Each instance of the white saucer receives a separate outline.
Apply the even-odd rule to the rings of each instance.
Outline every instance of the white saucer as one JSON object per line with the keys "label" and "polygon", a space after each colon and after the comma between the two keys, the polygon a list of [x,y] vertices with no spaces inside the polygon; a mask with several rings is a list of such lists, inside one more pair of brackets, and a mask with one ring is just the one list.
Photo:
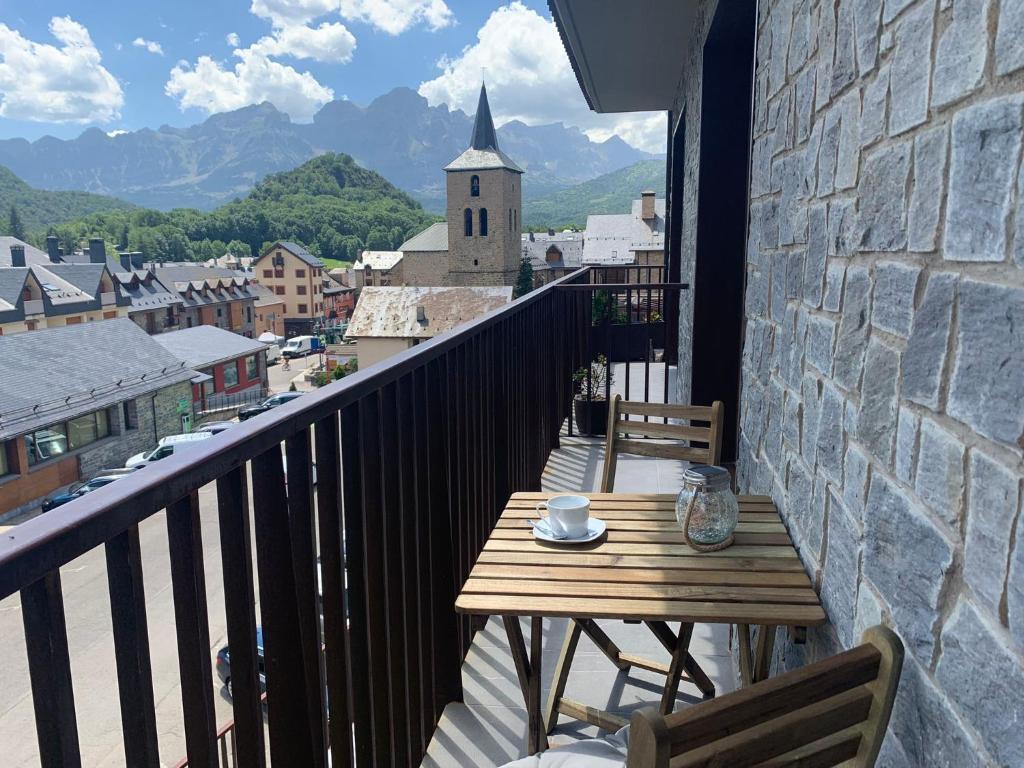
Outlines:
{"label": "white saucer", "polygon": [[591,516],[588,520],[588,532],[584,536],[571,538],[557,538],[551,535],[535,526],[532,529],[534,537],[539,540],[557,544],[580,544],[592,542],[601,536],[606,530],[606,523],[602,520]]}

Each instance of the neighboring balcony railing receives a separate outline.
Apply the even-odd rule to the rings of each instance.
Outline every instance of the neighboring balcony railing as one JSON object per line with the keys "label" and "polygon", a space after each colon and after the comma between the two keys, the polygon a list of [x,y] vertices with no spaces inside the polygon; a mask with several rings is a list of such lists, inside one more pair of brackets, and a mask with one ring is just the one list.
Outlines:
{"label": "neighboring balcony railing", "polygon": [[35,315],[44,313],[44,308],[43,301],[40,299],[31,300],[27,299],[23,303],[24,311],[26,315]]}
{"label": "neighboring balcony railing", "polygon": [[113,292],[101,292],[100,295],[100,302],[102,306],[110,305],[116,303],[116,294]]}

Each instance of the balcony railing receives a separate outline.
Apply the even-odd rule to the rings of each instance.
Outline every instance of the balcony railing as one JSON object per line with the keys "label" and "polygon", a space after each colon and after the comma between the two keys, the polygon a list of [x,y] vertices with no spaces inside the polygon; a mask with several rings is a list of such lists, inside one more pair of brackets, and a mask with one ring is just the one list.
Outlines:
{"label": "balcony railing", "polygon": [[[418,765],[445,705],[461,698],[460,666],[476,628],[469,618],[455,615],[453,602],[508,496],[516,490],[539,490],[541,474],[574,398],[572,374],[591,358],[600,329],[593,321],[593,293],[602,289],[628,306],[637,291],[667,294],[682,287],[631,283],[628,287],[591,285],[599,270],[581,270],[455,330],[295,400],[118,481],[6,532],[0,543],[0,600],[20,591],[41,764],[46,768],[80,764],[76,711],[59,568],[97,546],[105,549],[126,765],[159,765],[139,523],[165,509],[187,764],[216,767],[219,757],[198,490],[215,482],[233,696],[232,759],[239,765],[264,766],[266,751],[256,646],[256,607],[261,615],[266,687],[266,729],[270,758],[275,765],[327,766],[349,766]],[[322,571],[322,620],[318,595],[318,557]]]}
{"label": "balcony railing", "polygon": [[112,291],[108,292],[100,292],[100,302],[102,306],[107,306],[116,303],[116,294]]}
{"label": "balcony railing", "polygon": [[23,304],[25,315],[35,315],[44,313],[44,307],[42,299],[33,299],[35,300],[25,299]]}

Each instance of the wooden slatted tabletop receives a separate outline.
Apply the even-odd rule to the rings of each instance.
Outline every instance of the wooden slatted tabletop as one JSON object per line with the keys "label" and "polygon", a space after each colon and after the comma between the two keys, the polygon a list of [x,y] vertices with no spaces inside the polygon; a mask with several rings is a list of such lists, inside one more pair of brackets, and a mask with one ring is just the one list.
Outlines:
{"label": "wooden slatted tabletop", "polygon": [[475,614],[729,623],[743,624],[813,626],[826,622],[825,613],[773,502],[765,496],[740,496],[740,516],[733,546],[717,552],[699,553],[684,544],[675,515],[675,496],[664,494],[586,493],[592,499],[591,514],[607,522],[607,534],[587,545],[551,544],[534,540],[528,521],[537,519],[536,503],[558,494],[518,493],[512,496],[455,603],[458,611]]}

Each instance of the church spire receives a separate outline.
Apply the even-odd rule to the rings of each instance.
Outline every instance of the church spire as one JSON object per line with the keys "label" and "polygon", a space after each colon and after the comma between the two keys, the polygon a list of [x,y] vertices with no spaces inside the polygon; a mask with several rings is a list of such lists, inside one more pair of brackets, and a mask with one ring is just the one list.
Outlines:
{"label": "church spire", "polygon": [[495,130],[489,106],[485,85],[482,82],[478,106],[476,113],[471,144],[471,149],[484,150],[488,149],[497,150],[498,146]]}

